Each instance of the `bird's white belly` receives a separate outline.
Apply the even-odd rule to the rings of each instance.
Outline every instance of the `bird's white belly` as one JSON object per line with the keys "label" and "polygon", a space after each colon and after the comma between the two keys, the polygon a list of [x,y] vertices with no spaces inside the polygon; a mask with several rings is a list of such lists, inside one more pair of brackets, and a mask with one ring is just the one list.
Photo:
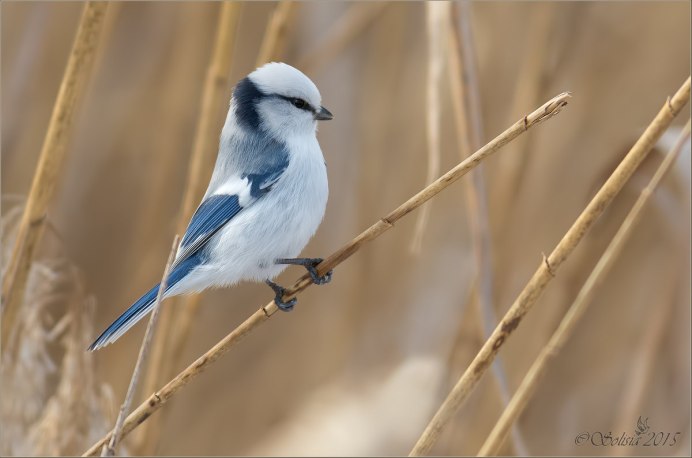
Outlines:
{"label": "bird's white belly", "polygon": [[[212,255],[206,263],[194,269],[171,295],[200,291],[211,286],[229,286],[243,280],[261,281],[273,278],[288,266],[275,264],[275,259],[297,257],[316,231],[324,215],[328,194],[326,167],[320,153],[319,160],[308,157],[294,159],[271,191],[243,210],[210,239],[208,247]],[[300,159],[309,163],[300,164]]]}

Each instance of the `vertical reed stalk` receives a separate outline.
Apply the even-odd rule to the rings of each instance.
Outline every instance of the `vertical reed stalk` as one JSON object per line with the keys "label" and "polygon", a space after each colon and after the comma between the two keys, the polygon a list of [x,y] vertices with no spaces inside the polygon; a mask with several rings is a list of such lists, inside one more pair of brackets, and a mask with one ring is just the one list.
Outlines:
{"label": "vertical reed stalk", "polygon": [[[555,26],[556,7],[552,2],[533,3],[533,10],[529,22],[525,48],[526,54],[522,61],[517,78],[513,101],[508,112],[511,119],[522,112],[524,106],[531,106],[541,99],[546,81],[545,71],[548,54],[551,48],[551,36]],[[507,217],[511,210],[525,173],[525,168],[529,161],[531,136],[525,136],[517,143],[513,147],[518,149],[518,154],[508,156],[501,162],[497,181],[500,209],[500,227],[503,227]]]}
{"label": "vertical reed stalk", "polygon": [[[427,92],[426,105],[426,132],[428,165],[426,179],[426,185],[432,183],[439,173],[441,152],[440,139],[440,116],[441,108],[440,95],[442,72],[444,66],[446,49],[444,40],[446,35],[450,6],[449,2],[426,2],[426,29],[428,37],[428,60],[426,88]],[[417,219],[411,249],[416,254],[420,253],[423,238],[429,217],[430,206],[426,206],[421,209]]]}
{"label": "vertical reed stalk", "polygon": [[[213,50],[207,71],[200,109],[182,202],[177,225],[178,233],[184,233],[189,220],[203,194],[210,175],[215,149],[218,144],[220,120],[223,120],[222,110],[227,104],[227,94],[235,40],[241,3],[228,1],[221,4]],[[176,306],[168,307],[161,312],[160,329],[152,345],[151,358],[144,380],[143,389],[146,394],[153,391],[172,375],[172,365],[180,350],[186,343],[192,322],[195,317],[200,301],[201,295],[173,299],[186,302],[180,307]],[[162,418],[160,415],[139,433],[137,449],[143,454],[152,454],[160,436]]]}
{"label": "vertical reed stalk", "polygon": [[17,308],[24,294],[30,266],[42,235],[48,206],[61,176],[67,154],[67,146],[79,102],[88,84],[104,21],[107,2],[88,2],[84,7],[74,41],[46,133],[26,205],[10,260],[2,286],[3,317],[2,322],[2,347],[8,345],[17,317]]}
{"label": "vertical reed stalk", "polygon": [[556,330],[541,351],[524,378],[522,382],[479,452],[479,456],[487,456],[497,454],[510,427],[523,411],[552,359],[556,357],[573,333],[577,324],[589,306],[596,290],[604,281],[620,254],[641,217],[643,209],[666,173],[671,169],[690,135],[690,121],[688,121],[676,143],[654,174],[647,186],[643,190],[587,279]]}
{"label": "vertical reed stalk", "polygon": [[295,5],[293,1],[282,1],[277,4],[270,18],[258,55],[256,66],[258,67],[275,59],[279,55],[286,34],[289,16]]}
{"label": "vertical reed stalk", "polygon": [[[460,155],[462,159],[480,147],[483,135],[480,94],[471,26],[471,9],[468,0],[454,4],[450,15],[448,68],[451,87],[453,110],[456,124]],[[470,230],[477,268],[476,295],[483,338],[487,338],[492,332],[497,321],[494,308],[493,285],[492,246],[486,188],[482,164],[471,172],[471,179],[464,182]],[[493,363],[493,370],[503,407],[509,402],[510,397],[507,378],[500,359]],[[528,455],[522,438],[516,427],[512,432],[518,455]]]}
{"label": "vertical reed stalk", "polygon": [[429,452],[438,439],[444,427],[448,425],[460,407],[474,389],[502,346],[518,326],[525,315],[529,312],[559,268],[576,247],[588,230],[620,191],[626,182],[690,98],[690,79],[688,78],[672,99],[669,98],[657,115],[612,174],[569,229],[549,256],[545,258],[496,328],[442,404],[420,437],[410,453],[411,456],[423,455]]}

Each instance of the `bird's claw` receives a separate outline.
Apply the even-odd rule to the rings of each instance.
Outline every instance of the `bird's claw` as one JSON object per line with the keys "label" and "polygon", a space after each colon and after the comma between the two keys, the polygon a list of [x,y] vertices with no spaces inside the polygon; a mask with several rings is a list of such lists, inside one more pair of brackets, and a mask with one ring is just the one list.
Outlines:
{"label": "bird's claw", "polygon": [[286,291],[284,288],[273,282],[267,279],[266,282],[272,289],[275,293],[274,301],[278,308],[282,311],[287,312],[292,311],[297,302],[297,298],[293,298],[287,301],[283,301],[283,297]]}
{"label": "bird's claw", "polygon": [[321,258],[312,258],[308,259],[311,263],[304,265],[309,274],[314,284],[321,285],[326,284],[330,282],[332,278],[333,270],[329,271],[322,276],[319,276],[317,271],[316,266],[324,260]]}
{"label": "bird's claw", "polygon": [[292,258],[290,259],[277,259],[276,263],[283,264],[289,264],[300,265],[306,268],[310,276],[313,283],[317,285],[323,285],[329,283],[332,278],[333,271],[331,270],[320,277],[316,268],[323,260],[322,258]]}
{"label": "bird's claw", "polygon": [[277,294],[274,299],[274,301],[277,306],[280,310],[284,312],[288,312],[292,311],[294,307],[297,302],[297,301],[296,297],[288,301],[283,301],[282,298],[282,294]]}

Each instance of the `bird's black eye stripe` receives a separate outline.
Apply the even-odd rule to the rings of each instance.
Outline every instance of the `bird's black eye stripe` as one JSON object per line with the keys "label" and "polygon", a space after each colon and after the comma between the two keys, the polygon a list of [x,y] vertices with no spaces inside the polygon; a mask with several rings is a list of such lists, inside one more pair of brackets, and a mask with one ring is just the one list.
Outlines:
{"label": "bird's black eye stripe", "polygon": [[314,113],[314,109],[310,106],[310,104],[303,99],[301,98],[281,96],[280,97],[289,102],[296,107],[303,110]]}

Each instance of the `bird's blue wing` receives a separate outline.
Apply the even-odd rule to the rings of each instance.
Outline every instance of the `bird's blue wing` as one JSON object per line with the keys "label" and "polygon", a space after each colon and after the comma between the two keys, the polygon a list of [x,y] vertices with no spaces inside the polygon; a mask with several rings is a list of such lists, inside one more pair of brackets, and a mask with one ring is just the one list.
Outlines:
{"label": "bird's blue wing", "polygon": [[202,202],[196,211],[191,220],[180,244],[179,254],[176,258],[176,265],[183,261],[196,252],[207,242],[210,237],[241,211],[243,207],[240,204],[238,195],[231,195],[219,194],[210,196]]}
{"label": "bird's blue wing", "polygon": [[[220,229],[246,207],[270,191],[272,187],[278,180],[288,166],[287,161],[279,167],[273,167],[263,172],[242,175],[244,181],[242,187],[246,188],[244,193],[232,194],[214,194],[204,200],[194,214],[182,239],[174,267],[195,253]],[[242,206],[240,203],[239,194],[249,194]]]}

